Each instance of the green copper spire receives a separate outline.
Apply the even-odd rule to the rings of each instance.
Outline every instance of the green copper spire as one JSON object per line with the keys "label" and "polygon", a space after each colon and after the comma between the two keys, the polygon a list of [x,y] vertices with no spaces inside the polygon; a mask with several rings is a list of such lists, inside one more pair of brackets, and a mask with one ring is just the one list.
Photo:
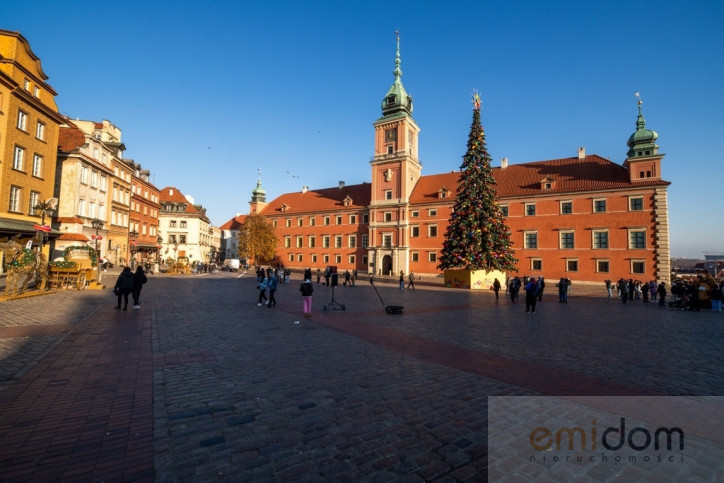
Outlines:
{"label": "green copper spire", "polygon": [[402,71],[400,67],[401,63],[400,52],[399,32],[395,31],[397,44],[395,63],[395,68],[393,72],[395,79],[393,84],[385,96],[382,102],[382,107],[383,117],[387,117],[402,114],[411,115],[413,108],[412,97],[407,94],[401,82]]}
{"label": "green copper spire", "polygon": [[645,128],[645,120],[642,113],[642,102],[640,94],[636,93],[638,100],[638,115],[636,123],[636,131],[630,137],[627,143],[629,150],[627,154],[628,157],[644,157],[658,154],[658,150],[659,146],[654,143],[659,136],[655,131]]}
{"label": "green copper spire", "polygon": [[265,197],[266,193],[264,189],[262,187],[260,177],[259,177],[257,181],[257,183],[256,187],[252,192],[252,202],[265,202]]}

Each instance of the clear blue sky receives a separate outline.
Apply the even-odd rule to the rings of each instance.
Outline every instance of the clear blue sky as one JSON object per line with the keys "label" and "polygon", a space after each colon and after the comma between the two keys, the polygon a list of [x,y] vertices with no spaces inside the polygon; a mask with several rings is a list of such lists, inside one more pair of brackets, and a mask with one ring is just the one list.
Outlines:
{"label": "clear blue sky", "polygon": [[724,2],[620,1],[609,2],[469,1],[334,1],[126,1],[114,3],[0,0],[0,28],[19,31],[28,39],[56,91],[60,111],[70,117],[98,121],[107,119],[122,129],[127,155],[151,171],[157,187],[175,186],[206,207],[213,224],[220,225],[238,213],[246,213],[259,168],[268,199],[307,185],[313,189],[369,181],[373,139],[372,123],[381,115],[381,100],[393,81],[396,28],[400,30],[403,84],[415,103],[414,117],[421,129],[419,152],[425,175],[459,169],[471,121],[470,93],[477,88],[483,100],[483,121],[494,166],[505,156],[511,164],[575,156],[579,147],[622,164],[626,156],[628,136],[634,131],[637,111],[635,92],[641,92],[647,127],[658,132],[664,179],[672,182],[669,192],[672,256],[701,257],[702,250],[724,249],[724,202],[719,194],[722,177],[721,141],[724,110]]}

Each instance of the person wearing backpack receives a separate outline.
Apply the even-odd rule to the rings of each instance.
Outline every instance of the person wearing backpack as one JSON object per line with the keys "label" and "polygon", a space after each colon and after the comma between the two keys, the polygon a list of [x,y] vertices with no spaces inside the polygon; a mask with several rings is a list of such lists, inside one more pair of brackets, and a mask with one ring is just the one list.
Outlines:
{"label": "person wearing backpack", "polygon": [[269,291],[269,295],[268,308],[271,308],[276,305],[275,293],[278,287],[278,279],[274,271],[270,271],[268,279],[268,283],[267,283]]}
{"label": "person wearing backpack", "polygon": [[134,275],[131,270],[127,265],[119,276],[114,287],[114,293],[116,293],[118,298],[118,302],[115,308],[117,310],[121,310],[122,297],[125,302],[124,306],[122,310],[127,310],[128,300],[128,295],[133,291],[134,281]]}
{"label": "person wearing backpack", "polygon": [[303,300],[303,309],[305,317],[309,317],[313,314],[311,313],[312,307],[312,296],[314,289],[312,284],[309,279],[305,279],[300,286],[300,290]]}
{"label": "person wearing backpack", "polygon": [[528,282],[525,286],[526,296],[525,303],[526,301],[526,308],[525,312],[528,313],[528,312],[535,313],[536,301],[537,303],[539,288],[535,278],[531,277]]}

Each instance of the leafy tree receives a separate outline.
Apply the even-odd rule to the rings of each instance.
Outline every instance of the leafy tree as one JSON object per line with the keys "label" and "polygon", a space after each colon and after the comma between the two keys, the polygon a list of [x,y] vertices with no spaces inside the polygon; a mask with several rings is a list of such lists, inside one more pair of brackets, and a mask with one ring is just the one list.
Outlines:
{"label": "leafy tree", "polygon": [[273,259],[277,242],[277,238],[273,226],[267,222],[266,218],[258,214],[248,215],[240,228],[240,232],[238,237],[239,243],[239,257],[254,261],[256,263],[263,263]]}
{"label": "leafy tree", "polygon": [[485,135],[480,118],[480,98],[476,93],[473,98],[473,119],[467,146],[467,151],[463,158],[454,209],[450,217],[438,268],[444,269],[497,270],[516,270],[515,265],[517,260],[511,247],[510,233],[497,202],[496,183],[491,165],[491,158],[486,148]]}

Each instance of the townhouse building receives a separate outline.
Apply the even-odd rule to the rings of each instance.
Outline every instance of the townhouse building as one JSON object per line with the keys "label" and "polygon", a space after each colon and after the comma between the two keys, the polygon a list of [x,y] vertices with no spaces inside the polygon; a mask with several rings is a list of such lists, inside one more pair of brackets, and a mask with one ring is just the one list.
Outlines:
{"label": "townhouse building", "polygon": [[[646,128],[640,101],[634,130],[626,143],[628,150],[626,159],[620,164],[578,148],[576,155],[568,158],[513,164],[504,159],[493,171],[499,200],[518,260],[516,275],[543,276],[550,279],[565,277],[575,281],[598,282],[621,277],[669,282],[670,258],[667,189],[670,183],[662,179],[662,155],[656,142],[659,134]],[[460,174],[457,163],[448,173],[423,175],[418,150],[420,129],[412,117],[413,103],[402,84],[398,41],[393,84],[382,99],[381,117],[373,123],[374,153],[370,162],[372,182],[348,186],[341,181],[337,187],[286,193],[267,203],[258,184],[252,195],[250,213],[259,212],[270,220],[278,235],[277,261],[291,268],[321,268],[334,264],[337,268],[388,275],[404,272],[435,276],[441,274],[437,264],[456,196]]]}
{"label": "townhouse building", "polygon": [[[48,83],[48,77],[44,72],[40,60],[33,52],[27,40],[20,33],[0,29],[0,243],[12,238],[25,245],[31,240],[33,245],[42,245],[44,253],[49,256],[50,252],[44,236],[49,236],[51,241],[59,235],[58,231],[42,232],[37,230],[35,226],[43,225],[49,229],[55,203],[53,199],[59,126],[64,123],[64,119],[59,113],[55,100],[56,92]],[[4,264],[0,263],[0,273]]]}
{"label": "townhouse building", "polygon": [[150,171],[142,169],[141,165],[136,163],[132,160],[126,159],[126,163],[133,171],[131,183],[131,198],[129,231],[130,259],[134,263],[154,263],[159,259],[160,251],[158,227],[160,208],[160,190],[150,182]]}
{"label": "townhouse building", "polygon": [[196,205],[193,198],[184,194],[174,187],[167,187],[162,189],[160,195],[159,232],[159,242],[162,260],[175,259],[179,257],[188,257],[190,263],[208,263],[213,248],[214,232],[205,210],[201,205]]}

